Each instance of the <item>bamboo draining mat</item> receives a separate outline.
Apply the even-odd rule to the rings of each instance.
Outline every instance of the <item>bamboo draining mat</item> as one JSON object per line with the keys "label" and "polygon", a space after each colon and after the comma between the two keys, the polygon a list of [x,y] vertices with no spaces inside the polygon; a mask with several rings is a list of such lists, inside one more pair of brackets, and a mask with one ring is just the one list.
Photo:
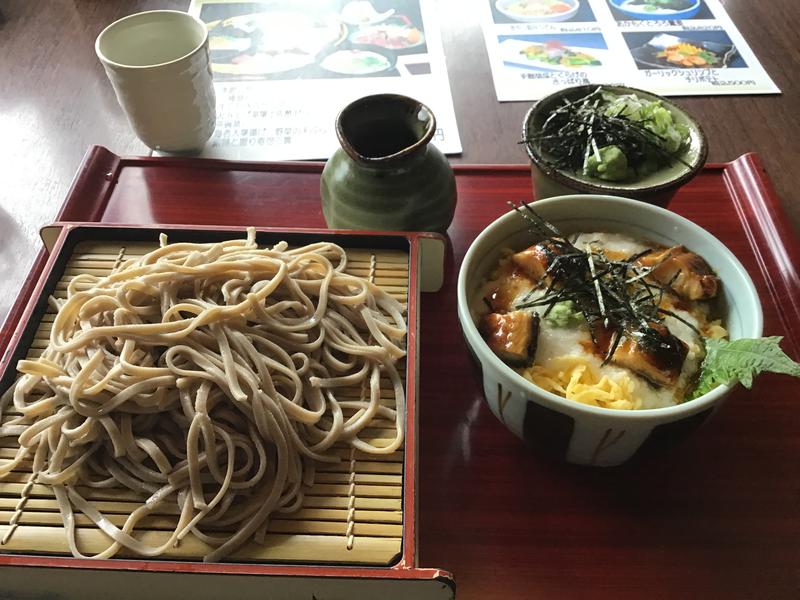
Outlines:
{"label": "bamboo draining mat", "polygon": [[[318,465],[314,485],[306,491],[302,508],[293,514],[273,514],[264,546],[251,542],[226,560],[233,561],[252,561],[390,565],[401,552],[403,519],[402,505],[403,449],[388,455],[369,455],[338,443],[333,451],[341,457],[341,463]],[[7,537],[0,552],[61,554],[69,555],[62,519],[50,487],[31,483],[31,462],[26,463],[0,481],[0,540]],[[349,249],[347,273],[370,279],[406,306],[408,293],[408,253],[404,251]],[[137,243],[83,242],[77,245],[55,290],[54,297],[65,298],[67,283],[77,274],[107,275],[119,261],[140,256],[156,248],[156,244]],[[83,492],[116,526],[122,526],[125,517],[144,500],[124,488],[87,491],[84,487]],[[142,520],[137,528],[137,537],[148,545],[157,545],[168,539],[177,518],[177,507],[173,505]],[[97,553],[107,547],[109,539],[82,514],[76,514],[78,548],[85,554]],[[211,549],[191,534],[161,558],[199,560]],[[55,312],[51,308],[43,317],[28,355],[29,359],[39,356],[48,343]],[[378,445],[393,439],[393,423],[376,419],[361,437]],[[0,438],[0,465],[14,457],[17,447],[15,437]],[[386,405],[394,407],[394,395],[388,379],[382,379],[382,398]],[[338,396],[358,399],[363,391],[359,387],[342,390]],[[3,423],[16,416],[12,406],[4,417]],[[8,537],[10,523],[15,516],[18,525]],[[118,556],[135,556],[122,551]],[[404,364],[399,366],[404,379]]]}

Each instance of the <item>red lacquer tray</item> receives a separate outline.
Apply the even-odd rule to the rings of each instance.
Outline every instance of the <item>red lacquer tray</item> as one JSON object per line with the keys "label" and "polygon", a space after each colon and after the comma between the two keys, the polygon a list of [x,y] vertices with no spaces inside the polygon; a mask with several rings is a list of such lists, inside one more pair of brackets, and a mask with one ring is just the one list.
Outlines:
{"label": "red lacquer tray", "polygon": [[[440,293],[423,295],[421,303],[419,415],[418,564],[439,566],[455,574],[459,598],[601,597],[618,598],[665,597],[797,597],[800,590],[800,422],[800,382],[776,375],[761,376],[751,392],[737,391],[713,420],[669,453],[608,471],[557,464],[530,452],[493,417],[481,397],[458,326],[455,297],[457,269],[468,246],[482,228],[509,209],[506,202],[532,199],[529,168],[521,166],[455,166],[460,204],[449,232],[451,246],[446,259],[445,284]],[[320,163],[244,163],[182,159],[121,158],[98,146],[89,151],[64,205],[58,220],[116,223],[233,225],[324,227],[319,198]],[[765,316],[765,335],[785,335],[783,347],[796,360],[800,355],[800,248],[757,156],[748,154],[728,164],[710,165],[678,194],[670,208],[701,225],[727,244],[749,271],[761,295]],[[22,304],[16,305],[0,334],[0,350],[4,347]],[[43,260],[39,260],[28,282],[32,285]]]}

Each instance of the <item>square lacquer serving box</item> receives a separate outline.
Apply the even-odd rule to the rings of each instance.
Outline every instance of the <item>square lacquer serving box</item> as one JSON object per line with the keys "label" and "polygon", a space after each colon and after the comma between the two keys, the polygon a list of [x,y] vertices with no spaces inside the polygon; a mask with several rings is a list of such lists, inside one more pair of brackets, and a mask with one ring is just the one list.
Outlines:
{"label": "square lacquer serving box", "polygon": [[[169,590],[200,597],[222,597],[233,584],[238,598],[259,595],[269,585],[269,597],[407,597],[432,598],[453,596],[453,581],[446,571],[416,568],[416,490],[419,293],[441,286],[443,245],[441,236],[414,233],[342,232],[318,229],[257,228],[256,243],[266,248],[284,240],[292,248],[329,240],[346,250],[346,274],[369,280],[400,303],[408,324],[406,356],[398,365],[405,391],[404,442],[398,450],[388,454],[370,455],[340,441],[330,450],[340,461],[317,466],[314,483],[306,490],[299,510],[271,517],[264,543],[251,541],[221,562],[202,561],[211,548],[191,534],[156,558],[143,559],[124,549],[108,560],[74,558],[70,553],[63,518],[51,487],[36,483],[31,460],[25,460],[0,481],[0,570],[5,589],[49,591],[77,595],[112,586],[136,597],[146,585],[157,595]],[[65,299],[70,281],[81,274],[105,277],[127,260],[139,257],[159,247],[159,235],[165,234],[169,242],[213,243],[246,236],[242,227],[190,226],[136,226],[61,222],[42,230],[49,255],[9,338],[1,364],[3,391],[17,379],[17,361],[39,357],[49,341],[57,308],[51,299]],[[121,527],[127,517],[146,497],[119,486],[81,490],[112,524]],[[153,546],[164,542],[175,528],[177,510],[152,513],[137,526],[135,536]],[[76,542],[84,555],[96,554],[109,546],[110,538],[85,515],[75,511]],[[379,447],[394,436],[392,424],[378,418],[361,436]],[[16,436],[0,437],[0,465],[10,462],[19,452]],[[390,381],[381,377],[381,402],[396,409]],[[10,402],[3,413],[3,423],[18,416]],[[359,389],[343,391],[357,399]]]}

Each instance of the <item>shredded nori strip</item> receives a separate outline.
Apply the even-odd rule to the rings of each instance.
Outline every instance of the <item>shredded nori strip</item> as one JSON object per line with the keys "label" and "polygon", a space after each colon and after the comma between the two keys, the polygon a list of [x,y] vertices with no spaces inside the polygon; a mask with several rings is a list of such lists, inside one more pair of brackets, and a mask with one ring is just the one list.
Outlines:
{"label": "shredded nori strip", "polygon": [[[651,325],[662,323],[665,315],[672,316],[696,331],[696,327],[673,312],[660,307],[665,291],[669,291],[677,273],[665,286],[654,283],[646,278],[661,262],[649,267],[640,266],[636,261],[653,250],[637,253],[624,260],[610,260],[601,252],[580,250],[563,233],[539,215],[528,204],[518,205],[508,202],[530,225],[529,231],[545,244],[553,244],[561,253],[553,257],[545,272],[550,277],[543,295],[531,300],[533,289],[514,308],[544,308],[544,315],[549,314],[555,304],[567,300],[573,301],[583,315],[595,346],[601,346],[600,334],[611,336],[609,346],[604,356],[604,364],[610,361],[622,338],[634,339],[644,348],[657,349],[665,342]],[[544,276],[536,289],[541,289],[548,278]]]}
{"label": "shredded nori strip", "polygon": [[603,87],[598,87],[594,92],[573,101],[568,101],[553,110],[542,125],[539,132],[528,136],[523,142],[543,161],[554,169],[581,172],[585,169],[589,156],[595,154],[599,158],[599,148],[615,145],[622,151],[631,167],[637,172],[655,159],[659,165],[670,165],[674,161],[691,166],[676,153],[669,152],[663,145],[665,139],[643,126],[644,121],[637,122],[629,119],[623,115],[609,116],[605,114],[606,106],[602,99]]}

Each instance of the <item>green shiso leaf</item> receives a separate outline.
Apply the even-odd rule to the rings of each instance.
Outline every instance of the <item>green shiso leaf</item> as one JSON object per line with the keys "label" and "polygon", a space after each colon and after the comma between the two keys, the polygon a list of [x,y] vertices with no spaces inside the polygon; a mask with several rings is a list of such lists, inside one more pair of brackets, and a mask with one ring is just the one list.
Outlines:
{"label": "green shiso leaf", "polygon": [[742,339],[731,341],[710,339],[706,341],[706,356],[701,367],[700,379],[691,399],[694,399],[706,393],[719,385],[728,384],[738,381],[746,388],[751,388],[754,377],[763,372],[771,372],[800,377],[800,366],[783,352],[779,345],[782,338],[778,336],[756,339]]}

